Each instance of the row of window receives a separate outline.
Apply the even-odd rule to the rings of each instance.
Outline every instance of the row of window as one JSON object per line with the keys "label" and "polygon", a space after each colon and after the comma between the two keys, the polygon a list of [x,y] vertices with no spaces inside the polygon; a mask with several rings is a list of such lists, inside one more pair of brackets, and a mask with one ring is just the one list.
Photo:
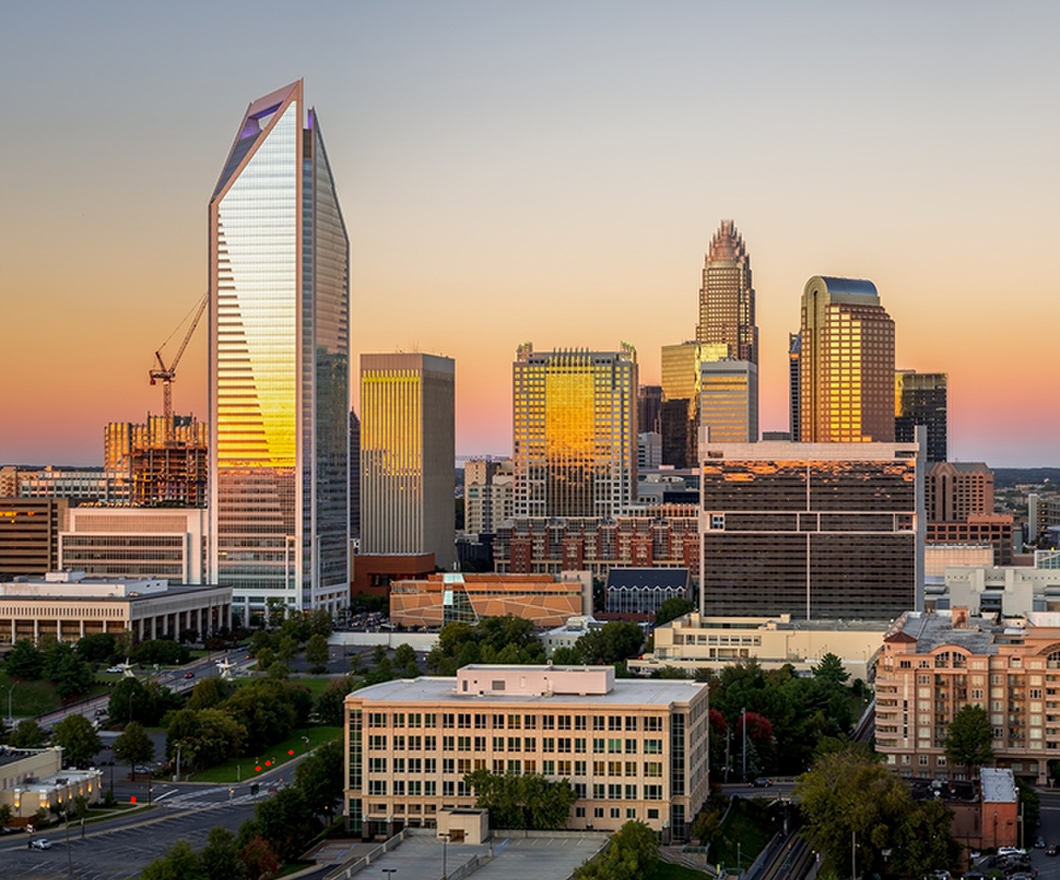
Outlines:
{"label": "row of window", "polygon": [[[437,773],[437,758],[369,757],[369,774],[376,775],[388,773],[388,766],[393,774],[416,774],[433,775]],[[651,778],[661,778],[663,774],[663,765],[661,761],[647,761],[640,764],[635,761],[592,761],[592,776],[633,777],[640,775]],[[589,777],[589,762],[585,760],[544,759],[540,762],[542,774],[548,777]],[[443,758],[442,763],[442,773],[446,775],[464,775],[486,767],[485,759],[461,759]],[[532,758],[522,761],[516,759],[509,760],[506,768],[502,759],[493,759],[494,772],[507,772],[533,774],[538,773],[538,762]]]}
{"label": "row of window", "polygon": [[[388,735],[373,734],[368,736],[368,747],[370,751],[436,751],[438,737],[430,735],[393,735],[392,740],[392,749],[388,749]],[[540,737],[541,751],[547,753],[587,753],[589,740],[581,737]],[[487,738],[483,736],[442,736],[441,752],[487,752]],[[489,744],[493,752],[537,752],[538,737],[503,737],[493,736]],[[638,739],[592,738],[592,753],[636,754],[638,750]],[[644,754],[662,754],[662,739],[646,739],[640,744]]]}
{"label": "row of window", "polygon": [[461,713],[371,712],[367,714],[369,728],[436,728],[440,717],[442,728],[471,729],[483,729],[536,730],[539,726],[543,730],[588,730],[591,721],[591,730],[626,731],[637,731],[641,720],[645,731],[663,731],[663,718],[613,715],[560,715]]}

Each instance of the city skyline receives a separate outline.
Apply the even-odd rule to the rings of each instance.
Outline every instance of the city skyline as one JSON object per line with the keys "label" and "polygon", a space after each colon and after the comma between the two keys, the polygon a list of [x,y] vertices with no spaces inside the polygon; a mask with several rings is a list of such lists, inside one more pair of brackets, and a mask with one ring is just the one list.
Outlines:
{"label": "city skyline", "polygon": [[[249,4],[164,11],[116,1],[91,11],[70,3],[12,10],[0,63],[17,87],[0,99],[11,120],[0,148],[5,167],[0,256],[7,370],[0,386],[0,463],[100,465],[102,432],[108,422],[141,422],[162,410],[161,393],[147,382],[154,351],[194,306],[207,283],[202,207],[217,176],[216,156],[231,143],[231,120],[251,96],[304,76],[327,120],[329,150],[352,238],[353,352],[434,351],[458,360],[457,453],[511,452],[510,351],[527,338],[551,347],[607,348],[622,338],[637,346],[642,384],[658,384],[661,346],[693,337],[703,256],[720,219],[732,218],[754,252],[762,431],[787,429],[787,334],[798,325],[800,289],[818,274],[873,279],[896,325],[896,367],[949,374],[949,457],[1001,466],[1053,465],[1057,415],[1032,397],[1055,363],[1047,320],[1058,275],[1045,257],[1060,231],[1057,214],[1059,122],[1046,112],[1060,68],[1050,43],[1060,9],[1027,1],[1002,10],[985,3],[855,9],[836,3],[709,8],[678,2],[659,10],[631,3],[497,7],[477,2],[328,5],[258,15]],[[198,329],[173,386],[175,411],[207,420],[206,333]],[[314,45],[271,54],[294,31],[315,33]],[[1006,371],[995,363],[1010,347],[1020,354]]]}

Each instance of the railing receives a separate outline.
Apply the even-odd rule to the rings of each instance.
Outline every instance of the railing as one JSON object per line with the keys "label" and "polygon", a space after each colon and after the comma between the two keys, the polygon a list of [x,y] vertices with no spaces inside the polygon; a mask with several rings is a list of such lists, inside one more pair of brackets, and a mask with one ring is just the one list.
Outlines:
{"label": "railing", "polygon": [[338,878],[349,878],[370,864],[384,854],[394,849],[409,836],[409,828],[404,828],[397,834],[365,855],[356,859],[350,863],[339,867],[325,875],[324,880],[338,880]]}

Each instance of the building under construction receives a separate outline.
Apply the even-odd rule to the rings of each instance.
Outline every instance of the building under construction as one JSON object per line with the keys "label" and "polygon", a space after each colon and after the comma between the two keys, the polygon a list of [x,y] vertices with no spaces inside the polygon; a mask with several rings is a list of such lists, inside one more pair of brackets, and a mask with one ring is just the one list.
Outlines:
{"label": "building under construction", "polygon": [[149,416],[145,424],[111,423],[105,428],[104,469],[126,475],[130,486],[130,503],[134,506],[172,506],[205,507],[207,497],[208,451],[208,426],[191,416],[173,416],[170,422],[165,416]]}

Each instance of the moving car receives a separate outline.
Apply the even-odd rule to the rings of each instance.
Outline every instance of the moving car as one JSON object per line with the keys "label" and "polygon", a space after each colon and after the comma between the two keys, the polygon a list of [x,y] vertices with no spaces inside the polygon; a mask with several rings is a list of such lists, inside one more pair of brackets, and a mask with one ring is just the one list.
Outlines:
{"label": "moving car", "polygon": [[773,785],[773,781],[771,778],[763,777],[757,777],[749,783],[751,787],[768,787]]}
{"label": "moving car", "polygon": [[1060,854],[1060,848],[1056,844],[1049,846],[1045,849],[1045,855],[1047,856],[1054,857]]}
{"label": "moving car", "polygon": [[52,848],[52,843],[46,838],[38,838],[30,841],[28,845],[29,848],[37,850],[47,850]]}

